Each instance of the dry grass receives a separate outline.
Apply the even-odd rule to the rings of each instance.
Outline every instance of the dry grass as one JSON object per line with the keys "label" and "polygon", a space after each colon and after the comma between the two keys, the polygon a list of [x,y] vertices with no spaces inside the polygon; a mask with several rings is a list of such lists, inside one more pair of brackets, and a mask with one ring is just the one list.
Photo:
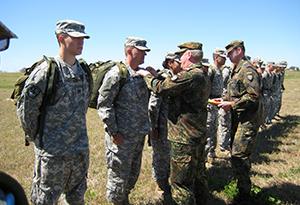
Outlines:
{"label": "dry grass", "polygon": [[[300,167],[299,163],[300,151],[300,129],[299,125],[300,119],[300,107],[298,104],[300,97],[299,93],[300,72],[288,72],[285,82],[286,89],[283,98],[283,105],[280,114],[284,117],[276,122],[266,130],[260,132],[256,151],[253,157],[252,176],[252,181],[268,193],[279,198],[283,204],[289,205],[294,204],[300,204]],[[12,102],[6,99],[10,96],[13,83],[19,74],[14,74],[0,73],[0,130],[1,134],[0,153],[0,170],[7,172],[18,180],[24,188],[28,197],[30,193],[30,188],[34,159],[32,145],[28,147],[24,146],[23,134],[15,115],[15,107]],[[96,110],[89,110],[87,115],[90,144],[90,164],[88,184],[88,190],[86,194],[86,199],[87,203],[92,205],[107,204],[105,197],[106,175],[106,170],[104,154],[104,142],[102,125],[97,114]],[[155,184],[151,177],[151,148],[146,145],[144,151],[143,161],[141,173],[135,188],[130,196],[130,201],[134,204],[155,204]],[[209,204],[217,204],[224,205],[228,200],[223,191],[226,184],[230,181],[232,174],[228,161],[224,160],[219,160],[217,164],[208,170],[209,182],[211,197]]]}

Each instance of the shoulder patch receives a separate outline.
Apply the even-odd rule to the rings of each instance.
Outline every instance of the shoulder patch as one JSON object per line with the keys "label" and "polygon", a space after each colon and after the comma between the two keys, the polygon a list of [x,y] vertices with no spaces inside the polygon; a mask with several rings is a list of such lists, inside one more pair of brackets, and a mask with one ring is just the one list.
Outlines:
{"label": "shoulder patch", "polygon": [[33,85],[31,85],[28,89],[27,93],[28,91],[28,96],[33,99],[37,97],[35,96],[38,96],[41,91],[37,86]]}

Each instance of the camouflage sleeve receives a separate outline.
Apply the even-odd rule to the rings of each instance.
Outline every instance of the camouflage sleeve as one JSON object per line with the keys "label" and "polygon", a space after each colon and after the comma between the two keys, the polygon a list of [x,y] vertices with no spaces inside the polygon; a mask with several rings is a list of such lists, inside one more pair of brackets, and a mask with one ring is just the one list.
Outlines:
{"label": "camouflage sleeve", "polygon": [[118,129],[115,112],[114,103],[115,98],[117,97],[119,92],[120,82],[119,70],[117,66],[114,66],[112,69],[107,72],[103,80],[103,83],[99,90],[98,105],[97,104],[98,113],[103,122],[108,133],[112,135],[113,134],[118,133]]}
{"label": "camouflage sleeve", "polygon": [[162,97],[158,95],[153,92],[151,92],[151,95],[149,99],[149,103],[148,108],[150,124],[151,124],[151,129],[157,128],[158,126],[158,121],[160,109],[160,106],[162,101]]}
{"label": "camouflage sleeve", "polygon": [[247,69],[244,73],[242,85],[240,85],[240,89],[244,91],[241,92],[243,93],[241,97],[236,101],[234,107],[233,105],[233,109],[242,110],[248,109],[249,108],[258,102],[260,94],[260,80],[258,75],[255,70],[251,69]]}
{"label": "camouflage sleeve", "polygon": [[46,87],[47,82],[46,78],[47,72],[47,67],[48,67],[46,62],[44,62],[35,69],[30,75],[26,82],[20,98],[17,104],[17,115],[26,134],[29,140],[33,140],[37,133],[39,124],[40,106],[41,106]]}
{"label": "camouflage sleeve", "polygon": [[151,75],[148,75],[144,77],[144,79],[149,89],[156,93],[162,94],[164,95],[166,94],[171,96],[175,96],[183,92],[188,87],[192,86],[193,76],[191,75],[187,72],[183,72],[179,74],[172,77],[168,77],[163,80],[161,79],[156,78]]}

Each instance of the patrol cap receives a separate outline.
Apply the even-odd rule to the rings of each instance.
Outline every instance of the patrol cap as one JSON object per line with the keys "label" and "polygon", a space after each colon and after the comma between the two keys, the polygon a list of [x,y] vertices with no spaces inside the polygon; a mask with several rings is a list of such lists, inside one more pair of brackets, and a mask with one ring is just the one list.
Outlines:
{"label": "patrol cap", "polygon": [[234,48],[235,48],[239,47],[244,46],[244,42],[240,40],[235,40],[231,42],[225,47],[226,49],[228,55]]}
{"label": "patrol cap", "polygon": [[279,64],[283,66],[283,67],[287,67],[287,61],[280,61]]}
{"label": "patrol cap", "polygon": [[261,63],[263,63],[263,60],[259,57],[257,57],[253,59],[253,62],[256,62],[260,64]]}
{"label": "patrol cap", "polygon": [[63,33],[67,34],[72,37],[79,37],[90,38],[90,36],[85,33],[85,25],[80,22],[72,20],[61,20],[56,23],[56,29],[55,33],[58,34]]}
{"label": "patrol cap", "polygon": [[209,59],[205,58],[203,58],[201,62],[203,66],[209,67],[210,66]]}
{"label": "patrol cap", "polygon": [[213,54],[226,58],[227,56],[226,55],[226,51],[222,49],[218,48],[216,48],[213,53]]}
{"label": "patrol cap", "polygon": [[169,53],[166,54],[165,59],[162,64],[163,67],[166,68],[167,68],[167,64],[168,60],[174,60],[178,62],[179,63],[181,63],[180,58],[181,57],[177,54],[169,52]]}
{"label": "patrol cap", "polygon": [[148,52],[151,50],[146,46],[147,42],[146,40],[138,37],[127,37],[124,44],[125,47],[134,47],[140,50]]}
{"label": "patrol cap", "polygon": [[177,54],[169,52],[168,54],[167,52],[167,55],[165,57],[166,60],[175,60],[179,62],[180,62],[180,56]]}
{"label": "patrol cap", "polygon": [[13,38],[17,38],[17,35],[15,34],[7,27],[0,21],[0,39],[5,39],[10,38],[8,39]]}
{"label": "patrol cap", "polygon": [[201,50],[202,52],[202,43],[198,42],[187,42],[183,43],[179,45],[178,46],[180,50],[176,51],[175,54],[181,54],[185,52],[187,50]]}

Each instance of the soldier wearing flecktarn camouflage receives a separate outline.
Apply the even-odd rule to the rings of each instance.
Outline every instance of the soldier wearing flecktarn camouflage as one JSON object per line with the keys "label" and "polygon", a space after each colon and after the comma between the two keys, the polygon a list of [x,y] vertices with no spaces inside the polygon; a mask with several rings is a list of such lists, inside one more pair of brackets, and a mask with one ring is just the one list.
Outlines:
{"label": "soldier wearing flecktarn camouflage", "polygon": [[136,37],[128,37],[125,42],[125,51],[128,74],[126,81],[121,86],[120,82],[121,78],[119,74],[119,68],[116,66],[107,72],[104,78],[103,83],[99,90],[98,105],[98,113],[104,124],[105,130],[106,157],[108,170],[107,177],[107,197],[108,201],[116,205],[124,205],[129,204],[128,196],[130,192],[134,187],[139,175],[140,171],[142,157],[142,153],[145,137],[149,131],[148,107],[149,93],[147,86],[143,78],[136,73],[138,70],[143,69],[139,65],[143,64],[146,53],[150,51],[146,44],[146,40]]}
{"label": "soldier wearing flecktarn camouflage", "polygon": [[180,50],[178,53],[182,55],[180,59],[182,71],[172,77],[167,77],[164,81],[156,78],[144,71],[140,73],[144,78],[149,88],[155,92],[170,97],[173,102],[169,102],[168,127],[168,138],[171,143],[171,174],[170,178],[172,197],[177,204],[206,204],[208,196],[208,189],[205,171],[205,155],[206,133],[207,105],[208,97],[210,92],[209,87],[209,79],[207,74],[207,70],[203,70],[201,63],[203,55],[202,48],[202,44],[197,42],[189,42],[179,45]]}
{"label": "soldier wearing flecktarn camouflage", "polygon": [[[161,195],[162,200],[165,204],[169,204],[171,200],[171,188],[169,183],[170,167],[170,144],[167,138],[168,130],[167,122],[168,112],[168,98],[155,93],[152,90],[149,102],[149,116],[151,127],[150,135],[150,139],[151,145],[153,149],[152,174],[154,178],[158,185],[158,193],[162,192]],[[165,57],[165,59],[162,64],[164,68],[158,72],[158,78],[164,79],[168,77],[172,77],[171,78],[181,70],[180,65],[180,61],[179,56],[173,53],[168,53]]]}
{"label": "soldier wearing flecktarn camouflage", "polygon": [[[222,96],[223,88],[223,84],[222,67],[224,66],[226,59],[226,55],[224,50],[219,49],[215,49],[214,53],[213,54],[214,63],[209,67],[209,71],[208,71],[211,82],[210,99],[221,98]],[[216,157],[215,151],[217,142],[218,117],[218,110],[219,110],[217,106],[212,104],[208,104],[207,107],[208,112],[207,121],[207,142],[206,147],[205,147],[208,159],[212,159]]]}
{"label": "soldier wearing flecktarn camouflage", "polygon": [[40,109],[46,90],[47,81],[46,76],[48,66],[46,62],[39,65],[31,74],[26,82],[20,99],[17,105],[17,113],[26,135],[33,141],[35,148],[35,162],[33,182],[32,186],[31,199],[33,204],[57,204],[59,197],[63,192],[65,195],[65,199],[68,204],[73,204],[84,205],[84,195],[87,188],[87,176],[89,164],[89,148],[86,123],[86,113],[88,108],[90,92],[89,81],[90,76],[80,65],[75,56],[81,55],[85,38],[90,38],[85,32],[85,26],[80,22],[69,20],[65,20],[57,22],[55,31],[59,45],[59,55],[55,59],[58,65],[58,78],[54,86],[56,90],[53,104],[46,106],[45,112],[45,119],[42,137],[39,131],[39,122]]}
{"label": "soldier wearing flecktarn camouflage", "polygon": [[223,101],[219,106],[226,110],[232,109],[232,151],[231,162],[235,177],[237,179],[238,195],[235,201],[238,205],[242,201],[250,197],[251,184],[250,175],[251,164],[250,157],[252,152],[253,152],[256,139],[262,116],[261,115],[262,104],[261,99],[261,91],[260,78],[255,68],[245,57],[245,51],[244,42],[236,40],[226,46],[227,54],[234,66],[228,86],[228,92]]}

